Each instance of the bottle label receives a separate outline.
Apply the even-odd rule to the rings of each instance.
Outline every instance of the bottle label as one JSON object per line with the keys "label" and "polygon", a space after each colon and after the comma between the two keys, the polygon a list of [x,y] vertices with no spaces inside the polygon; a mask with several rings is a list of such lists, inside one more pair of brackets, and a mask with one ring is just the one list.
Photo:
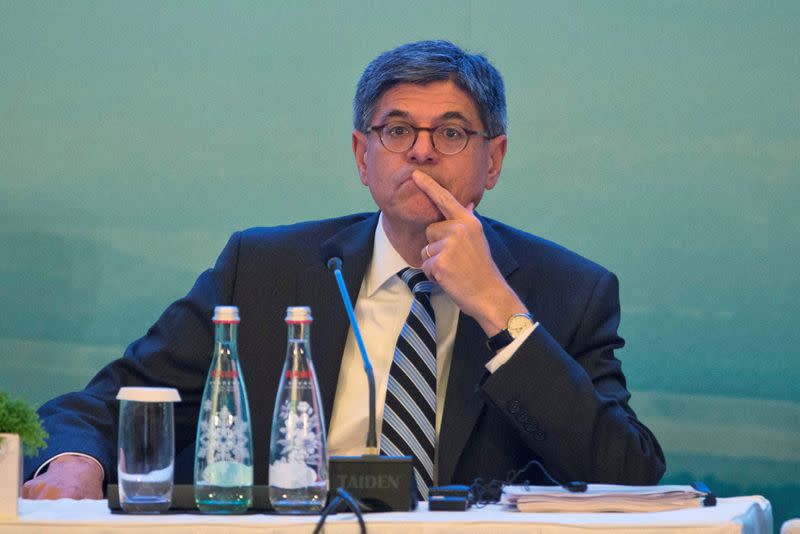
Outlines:
{"label": "bottle label", "polygon": [[214,378],[234,379],[239,377],[237,370],[233,369],[229,370],[225,370],[213,369],[211,372],[211,377]]}
{"label": "bottle label", "polygon": [[[310,370],[286,370],[285,377],[287,380],[298,379],[308,381],[314,376]],[[304,386],[309,386],[311,382],[302,382],[297,385]]]}

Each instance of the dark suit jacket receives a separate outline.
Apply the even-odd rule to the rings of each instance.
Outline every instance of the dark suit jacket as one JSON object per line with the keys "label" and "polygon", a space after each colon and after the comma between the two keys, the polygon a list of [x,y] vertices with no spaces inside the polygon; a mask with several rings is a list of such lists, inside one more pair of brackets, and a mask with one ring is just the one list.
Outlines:
{"label": "dark suit jacket", "polygon": [[[664,456],[653,434],[638,421],[630,406],[621,365],[612,352],[625,343],[616,333],[619,321],[617,278],[605,269],[557,245],[486,218],[481,218],[496,265],[541,324],[506,364],[490,375],[483,366],[493,355],[485,345],[486,336],[474,319],[461,313],[459,318],[439,440],[438,483],[469,483],[476,477],[503,480],[509,471],[523,466],[536,457],[559,479],[632,484],[657,483],[665,469]],[[239,351],[253,419],[255,483],[266,484],[270,429],[276,387],[285,356],[286,331],[283,319],[287,305],[309,305],[314,316],[311,343],[326,419],[329,424],[344,344],[349,326],[333,275],[325,268],[328,257],[341,256],[348,291],[355,298],[371,256],[377,214],[361,214],[328,220],[269,228],[256,228],[233,234],[213,269],[204,272],[186,297],[170,305],[145,336],[128,346],[124,357],[103,368],[82,392],[67,394],[44,405],[39,411],[51,436],[48,448],[25,464],[27,478],[46,459],[65,451],[81,451],[100,460],[110,481],[116,479],[117,391],[121,385],[158,385],[178,388],[184,401],[176,406],[176,449],[187,459],[193,454],[199,403],[211,358],[213,339],[212,316],[214,305],[227,304],[240,307]],[[191,468],[180,474],[180,468],[175,480],[191,482]],[[526,477],[539,482],[542,478],[533,470]]]}

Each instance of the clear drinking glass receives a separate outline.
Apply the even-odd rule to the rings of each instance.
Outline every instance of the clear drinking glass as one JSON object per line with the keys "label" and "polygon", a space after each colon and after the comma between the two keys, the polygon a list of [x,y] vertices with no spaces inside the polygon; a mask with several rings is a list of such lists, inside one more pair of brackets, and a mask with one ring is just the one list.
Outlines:
{"label": "clear drinking glass", "polygon": [[120,503],[123,510],[129,513],[156,513],[168,510],[171,504],[174,466],[174,428],[173,403],[181,401],[178,391],[172,388],[122,387],[116,397],[120,402],[118,444],[118,474]]}

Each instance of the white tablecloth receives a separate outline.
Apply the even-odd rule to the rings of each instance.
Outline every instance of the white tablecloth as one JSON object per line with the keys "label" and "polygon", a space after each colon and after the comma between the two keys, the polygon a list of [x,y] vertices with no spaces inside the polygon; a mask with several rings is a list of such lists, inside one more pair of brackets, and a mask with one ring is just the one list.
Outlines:
{"label": "white tablecloth", "polygon": [[[563,532],[567,533],[626,532],[671,533],[681,530],[693,533],[772,533],[772,515],[770,503],[761,496],[718,499],[717,507],[687,509],[667,512],[649,513],[560,514],[529,514],[505,510],[497,505],[471,509],[465,512],[429,512],[424,502],[416,512],[371,514],[365,515],[369,534],[449,534],[453,533],[498,534],[497,529],[502,529],[502,534]],[[0,534],[54,533],[59,534],[134,533],[162,531],[171,534],[200,533],[252,533],[256,532],[311,533],[318,518],[313,516],[297,517],[258,514],[234,516],[214,516],[190,514],[152,516],[111,514],[105,501],[79,501],[64,499],[55,501],[20,500],[19,518],[0,520]],[[353,514],[339,514],[328,518],[325,534],[347,534],[360,532]]]}

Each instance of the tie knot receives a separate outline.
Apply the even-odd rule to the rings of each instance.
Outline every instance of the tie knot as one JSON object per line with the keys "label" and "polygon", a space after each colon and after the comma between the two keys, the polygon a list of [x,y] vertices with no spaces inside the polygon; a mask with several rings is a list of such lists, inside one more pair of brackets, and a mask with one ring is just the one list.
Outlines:
{"label": "tie knot", "polygon": [[433,282],[429,281],[423,270],[415,268],[406,268],[398,272],[398,276],[406,283],[412,292],[412,293],[416,295],[421,293],[430,295],[433,287]]}

